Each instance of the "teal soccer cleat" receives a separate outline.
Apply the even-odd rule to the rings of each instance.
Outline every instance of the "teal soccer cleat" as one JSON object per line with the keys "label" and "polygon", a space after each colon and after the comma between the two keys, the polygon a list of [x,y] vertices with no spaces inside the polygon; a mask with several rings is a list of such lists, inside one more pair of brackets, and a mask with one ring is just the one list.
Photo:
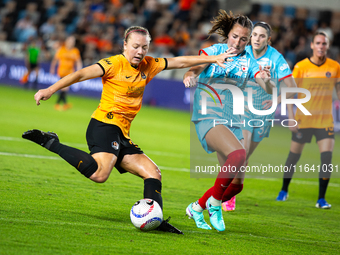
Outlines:
{"label": "teal soccer cleat", "polygon": [[211,230],[212,228],[206,223],[204,219],[203,212],[198,212],[192,209],[192,204],[194,203],[190,203],[186,209],[186,215],[188,215],[189,219],[193,219],[195,222],[197,227],[202,229]]}
{"label": "teal soccer cleat", "polygon": [[215,229],[219,231],[224,231],[225,229],[225,225],[222,214],[222,210],[221,206],[212,206],[210,203],[210,199],[212,198],[209,198],[206,203],[210,218],[210,222]]}

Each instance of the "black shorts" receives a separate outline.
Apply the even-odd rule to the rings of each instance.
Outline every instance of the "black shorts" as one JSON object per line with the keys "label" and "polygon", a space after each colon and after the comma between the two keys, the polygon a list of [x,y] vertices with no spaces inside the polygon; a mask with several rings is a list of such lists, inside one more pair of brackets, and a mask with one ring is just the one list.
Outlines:
{"label": "black shorts", "polygon": [[296,133],[293,132],[292,135],[292,141],[294,141],[302,144],[306,143],[310,143],[313,135],[315,135],[317,143],[320,140],[328,138],[334,139],[334,129],[333,127],[329,127],[327,128],[320,128],[322,129],[314,128],[310,128],[298,129],[298,132]]}
{"label": "black shorts", "polygon": [[115,125],[104,123],[92,118],[87,128],[86,137],[91,156],[93,153],[104,152],[111,153],[117,156],[117,161],[114,167],[121,173],[128,172],[120,166],[124,156],[128,154],[142,154],[143,152],[140,148],[129,139],[126,138],[119,127]]}
{"label": "black shorts", "polygon": [[38,68],[38,63],[28,63],[28,66],[30,70],[32,70],[36,68],[37,66]]}

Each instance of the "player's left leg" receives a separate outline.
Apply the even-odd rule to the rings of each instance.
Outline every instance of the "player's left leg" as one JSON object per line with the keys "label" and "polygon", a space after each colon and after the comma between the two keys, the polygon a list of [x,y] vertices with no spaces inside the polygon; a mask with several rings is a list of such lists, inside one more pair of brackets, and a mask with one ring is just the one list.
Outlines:
{"label": "player's left leg", "polygon": [[[160,206],[163,211],[163,205],[161,193],[162,186],[161,181],[161,173],[158,167],[149,157],[144,154],[125,154],[119,166],[124,169],[124,170],[142,178],[144,181],[144,198],[149,198],[155,200]],[[184,233],[167,222],[169,220],[164,220],[158,228],[158,230],[180,234]]]}
{"label": "player's left leg", "polygon": [[325,197],[331,174],[332,169],[332,154],[334,146],[335,140],[334,142],[334,138],[324,138],[326,139],[321,139],[317,141],[317,142],[321,156],[321,162],[319,176],[319,193],[318,200],[316,204],[317,209],[318,208],[327,209],[331,208],[331,205],[326,202]]}

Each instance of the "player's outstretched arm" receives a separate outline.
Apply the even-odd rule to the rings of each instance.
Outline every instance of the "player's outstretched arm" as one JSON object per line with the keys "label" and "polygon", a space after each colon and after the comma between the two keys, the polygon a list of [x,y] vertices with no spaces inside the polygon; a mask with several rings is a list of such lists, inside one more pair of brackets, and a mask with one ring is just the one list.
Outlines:
{"label": "player's outstretched arm", "polygon": [[103,71],[101,67],[97,64],[95,64],[88,67],[86,67],[66,76],[58,81],[56,83],[45,89],[42,89],[37,92],[34,97],[35,100],[37,105],[40,105],[40,100],[46,101],[47,100],[56,92],[61,89],[69,86],[75,83],[83,81],[90,79],[99,77],[103,75]]}
{"label": "player's outstretched arm", "polygon": [[191,67],[197,65],[213,63],[215,63],[223,68],[225,68],[224,62],[228,61],[228,58],[235,56],[235,54],[233,53],[228,52],[218,55],[213,55],[209,56],[205,55],[193,56],[182,56],[178,57],[170,58],[167,59],[168,63],[167,70],[173,69],[177,69]]}

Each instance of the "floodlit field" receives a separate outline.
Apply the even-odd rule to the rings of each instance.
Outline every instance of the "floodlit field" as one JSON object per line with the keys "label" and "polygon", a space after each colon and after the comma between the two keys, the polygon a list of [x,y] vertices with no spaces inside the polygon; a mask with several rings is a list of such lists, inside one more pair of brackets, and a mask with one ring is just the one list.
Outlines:
{"label": "floodlit field", "polygon": [[[206,189],[213,185],[214,180],[209,178],[190,179],[190,118],[189,113],[144,106],[132,124],[131,137],[162,170],[163,185],[164,217],[171,216],[171,223],[183,231],[184,236],[156,231],[144,233],[134,228],[129,219],[129,212],[134,202],[142,198],[144,181],[130,174],[120,175],[115,169],[106,183],[98,184],[88,180],[56,155],[37,145],[21,138],[22,132],[34,128],[56,132],[62,142],[87,151],[85,136],[86,128],[92,113],[98,105],[99,100],[70,96],[69,100],[73,105],[72,109],[62,112],[54,110],[55,96],[38,107],[33,100],[34,92],[7,86],[0,86],[0,254],[64,254],[281,254],[338,254],[340,245],[340,180],[336,178],[331,179],[326,198],[332,205],[332,210],[315,209],[318,191],[318,182],[316,178],[302,179],[293,179],[289,192],[289,199],[285,202],[276,202],[275,199],[281,187],[282,180],[278,178],[246,179],[243,192],[237,196],[237,203],[235,212],[224,212],[226,232],[209,231],[197,229],[193,220],[189,220],[185,215],[185,209],[188,204],[198,199]],[[265,139],[251,159],[250,164],[284,164],[289,151],[290,133],[287,129],[274,127],[269,139]],[[317,147],[314,141],[304,149],[300,164],[319,164],[319,155]],[[332,163],[339,165],[340,145],[338,134]]]}

